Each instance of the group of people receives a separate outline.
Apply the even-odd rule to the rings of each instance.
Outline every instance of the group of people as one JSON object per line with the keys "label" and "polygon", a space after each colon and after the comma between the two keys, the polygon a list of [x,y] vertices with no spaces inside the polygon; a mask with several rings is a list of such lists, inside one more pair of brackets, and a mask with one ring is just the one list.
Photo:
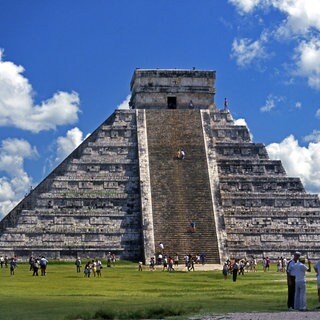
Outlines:
{"label": "group of people", "polygon": [[233,279],[234,283],[237,279],[237,275],[244,275],[245,272],[250,272],[248,271],[256,272],[257,260],[254,255],[250,260],[244,259],[234,259],[236,260],[232,261],[229,259],[226,260],[223,266],[222,273],[224,277],[224,279],[227,279],[228,274],[232,274]]}
{"label": "group of people", "polygon": [[[175,270],[175,267],[179,267],[179,256],[177,252],[172,256],[168,256],[164,254],[164,246],[162,242],[159,243],[160,252],[158,253],[156,259],[154,256],[150,258],[149,264],[149,268],[151,271],[155,270],[155,266],[158,265],[158,266],[162,265],[162,270],[171,272]],[[200,264],[205,265],[205,253],[201,253],[195,256],[190,254],[186,254],[183,258],[184,264],[187,271],[195,271],[195,264]],[[142,266],[143,262],[140,261],[138,264],[138,272],[143,270]]]}
{"label": "group of people", "polygon": [[[102,274],[101,273],[102,267],[103,269],[102,262],[98,259],[94,259],[96,260],[91,260],[87,262],[84,268],[84,276],[89,278],[92,274],[95,277],[101,277]],[[78,268],[77,271],[78,273]]]}
{"label": "group of people", "polygon": [[48,261],[45,257],[45,256],[38,257],[30,256],[29,261],[30,269],[28,270],[33,271],[33,276],[39,276],[39,272],[38,274],[39,268],[41,272],[41,276],[46,276],[47,272],[47,267]]}

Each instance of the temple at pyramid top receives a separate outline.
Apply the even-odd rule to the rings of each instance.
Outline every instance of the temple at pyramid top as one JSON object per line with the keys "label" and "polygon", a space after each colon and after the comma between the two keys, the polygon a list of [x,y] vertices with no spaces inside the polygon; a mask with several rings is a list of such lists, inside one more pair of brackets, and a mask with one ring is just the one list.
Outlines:
{"label": "temple at pyramid top", "polygon": [[131,80],[131,99],[129,104],[132,109],[207,109],[213,106],[215,90],[214,86],[215,78],[215,71],[208,71],[176,69],[136,69]]}

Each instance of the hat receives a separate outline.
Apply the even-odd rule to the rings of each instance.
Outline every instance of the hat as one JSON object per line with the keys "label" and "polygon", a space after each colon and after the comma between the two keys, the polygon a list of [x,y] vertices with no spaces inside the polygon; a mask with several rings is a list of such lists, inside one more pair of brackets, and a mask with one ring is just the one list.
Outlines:
{"label": "hat", "polygon": [[301,255],[301,253],[297,251],[294,253],[294,256],[296,256],[300,257]]}

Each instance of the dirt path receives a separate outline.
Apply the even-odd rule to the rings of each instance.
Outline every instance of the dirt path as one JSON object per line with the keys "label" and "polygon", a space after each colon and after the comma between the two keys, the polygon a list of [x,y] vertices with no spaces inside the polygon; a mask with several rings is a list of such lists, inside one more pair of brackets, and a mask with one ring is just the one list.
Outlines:
{"label": "dirt path", "polygon": [[320,311],[312,311],[300,312],[292,311],[290,312],[285,312],[263,313],[231,313],[220,315],[219,314],[213,315],[193,317],[188,320],[274,320],[278,319],[283,320],[320,320]]}

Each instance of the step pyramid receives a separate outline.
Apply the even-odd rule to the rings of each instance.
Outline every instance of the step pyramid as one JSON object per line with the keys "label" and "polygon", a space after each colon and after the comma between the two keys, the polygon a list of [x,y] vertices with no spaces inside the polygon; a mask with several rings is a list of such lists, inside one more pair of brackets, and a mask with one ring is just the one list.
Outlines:
{"label": "step pyramid", "polygon": [[[249,257],[255,255],[272,257],[290,256],[293,251],[299,250],[314,258],[320,257],[319,234],[320,216],[320,204],[318,196],[306,192],[299,178],[288,177],[280,161],[270,159],[263,143],[252,143],[247,126],[236,125],[229,110],[218,110],[214,104],[215,71],[184,70],[136,69],[131,82],[131,110],[116,110],[76,149],[14,208],[0,221],[0,254],[26,258],[32,255],[42,255],[54,259],[72,259],[77,256],[104,257],[111,251],[123,259],[147,261],[161,252],[168,256],[205,254],[207,262],[219,263],[225,259]],[[177,149],[185,150],[185,159],[177,159]],[[195,229],[190,228],[191,221],[195,224]],[[160,242],[164,244],[163,251],[159,246]]]}

